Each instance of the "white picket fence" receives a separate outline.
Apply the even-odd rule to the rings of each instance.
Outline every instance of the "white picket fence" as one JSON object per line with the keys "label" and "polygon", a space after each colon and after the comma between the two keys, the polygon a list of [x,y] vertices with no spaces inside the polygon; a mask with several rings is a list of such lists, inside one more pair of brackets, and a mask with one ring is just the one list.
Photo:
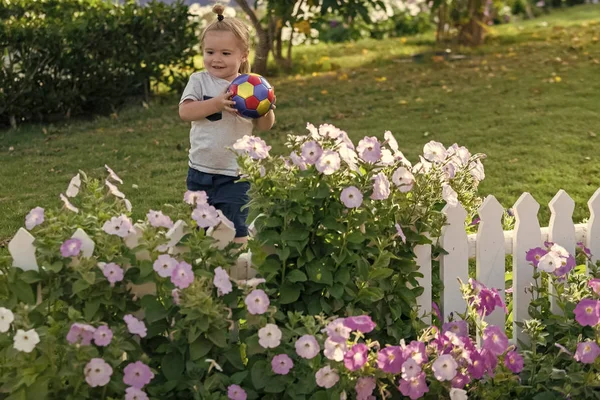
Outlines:
{"label": "white picket fence", "polygon": [[[444,207],[443,211],[447,218],[448,224],[443,228],[439,243],[449,254],[440,256],[440,275],[445,287],[439,305],[445,321],[452,312],[465,312],[465,303],[460,293],[458,277],[465,282],[469,279],[468,268],[469,259],[476,259],[476,273],[473,277],[489,287],[498,289],[503,299],[505,298],[505,255],[512,255],[513,285],[513,342],[517,339],[527,342],[527,338],[515,324],[529,318],[528,307],[532,295],[524,291],[533,281],[534,269],[526,259],[526,252],[530,249],[543,246],[544,241],[550,241],[561,245],[573,255],[578,242],[583,242],[591,251],[594,263],[600,254],[600,189],[598,189],[587,203],[591,214],[586,224],[574,224],[572,218],[575,204],[573,200],[564,190],[560,190],[549,203],[551,214],[549,226],[541,229],[538,219],[539,203],[528,193],[523,193],[513,207],[515,219],[515,228],[511,231],[503,231],[501,220],[504,209],[493,195],[487,196],[479,210],[480,222],[477,234],[467,235],[464,228],[467,214],[461,205]],[[431,258],[431,245],[419,245],[416,250],[419,269],[425,276],[419,282],[425,290],[418,300],[421,312],[430,313],[432,309]],[[506,315],[498,309],[486,319],[489,323],[504,327]],[[553,303],[554,311],[559,311]]]}
{"label": "white picket fence", "polygon": [[[451,313],[465,311],[465,303],[460,293],[458,278],[467,283],[469,260],[474,258],[476,262],[476,273],[474,277],[488,287],[498,289],[502,297],[505,298],[505,255],[512,255],[513,285],[513,322],[521,322],[528,318],[528,306],[532,296],[524,291],[533,281],[533,268],[526,260],[526,252],[530,249],[542,246],[545,240],[558,243],[571,253],[575,252],[576,242],[582,242],[591,250],[593,263],[600,254],[600,189],[598,189],[588,202],[590,216],[587,223],[574,225],[572,218],[575,204],[571,197],[561,189],[549,203],[551,214],[549,227],[541,228],[537,217],[540,206],[529,193],[523,193],[513,207],[516,222],[514,231],[504,231],[501,221],[504,209],[494,196],[487,196],[479,210],[480,222],[477,234],[467,235],[465,227],[467,213],[461,205],[444,207],[443,211],[447,218],[447,225],[443,227],[439,243],[448,253],[440,256],[441,278],[444,284],[444,290],[441,294],[440,308],[445,321]],[[421,314],[430,314],[432,309],[432,268],[431,245],[420,245],[415,249],[420,272],[425,276],[418,281],[425,290],[418,300]],[[14,260],[14,265],[24,269],[38,269],[35,253],[34,237],[22,227],[9,244],[9,250]],[[87,258],[93,254],[94,242],[79,228],[73,236],[83,240],[82,252]],[[167,235],[171,240],[168,246],[175,247],[183,234],[183,221],[179,221]],[[486,319],[490,323],[504,327],[506,315],[498,309]],[[525,335],[514,325],[514,340],[518,339],[527,342]],[[128,244],[132,249],[136,243]],[[127,239],[136,239],[135,235]]]}

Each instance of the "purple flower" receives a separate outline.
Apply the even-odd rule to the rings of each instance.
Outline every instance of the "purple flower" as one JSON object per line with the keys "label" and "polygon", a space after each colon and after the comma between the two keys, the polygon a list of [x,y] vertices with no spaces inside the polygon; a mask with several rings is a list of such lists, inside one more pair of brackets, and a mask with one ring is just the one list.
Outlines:
{"label": "purple flower", "polygon": [[315,377],[317,385],[326,389],[333,387],[339,380],[339,376],[337,370],[333,369],[328,365],[316,371]]}
{"label": "purple flower", "polygon": [[578,343],[576,352],[574,358],[577,361],[586,364],[593,364],[600,353],[600,348],[595,342],[591,341],[584,342]]}
{"label": "purple flower", "polygon": [[523,357],[514,350],[507,353],[504,360],[505,366],[514,373],[519,373],[523,370],[524,362]]}
{"label": "purple flower", "polygon": [[148,220],[152,226],[157,228],[160,227],[170,228],[173,226],[173,222],[169,216],[164,215],[161,211],[150,210],[147,214]]}
{"label": "purple flower", "polygon": [[447,155],[447,151],[441,142],[431,141],[424,146],[423,155],[425,159],[431,162],[436,162],[441,163],[446,159]]}
{"label": "purple flower", "polygon": [[128,236],[133,229],[133,226],[131,221],[126,215],[122,215],[118,217],[113,217],[109,220],[105,222],[102,228],[105,233],[112,235],[116,235],[123,238]]}
{"label": "purple flower", "polygon": [[308,142],[304,143],[301,149],[301,153],[302,157],[307,164],[313,164],[317,162],[323,152],[322,148],[317,142],[313,141]]}
{"label": "purple flower", "polygon": [[413,378],[420,374],[422,370],[418,363],[412,358],[408,358],[402,365],[401,371],[402,373],[401,375],[402,379],[408,379]]}
{"label": "purple flower", "polygon": [[268,297],[264,291],[260,289],[255,289],[245,298],[245,302],[247,309],[250,314],[256,315],[260,315],[265,313],[270,305],[270,301]]}
{"label": "purple flower", "polygon": [[595,293],[598,295],[600,295],[600,279],[594,278],[596,279],[591,279],[588,281],[588,285],[593,291]]}
{"label": "purple flower", "polygon": [[217,287],[219,296],[230,293],[232,290],[232,285],[229,276],[225,270],[221,267],[217,267],[214,271],[215,275],[213,281],[214,286]]}
{"label": "purple flower", "polygon": [[462,389],[463,388],[469,383],[470,383],[471,379],[466,375],[458,373],[452,380],[451,385],[454,388]]}
{"label": "purple flower", "polygon": [[415,178],[411,171],[404,167],[400,167],[392,174],[392,181],[398,188],[399,192],[409,192],[412,188],[415,182]]}
{"label": "purple flower", "polygon": [[123,382],[127,385],[140,389],[147,384],[154,378],[154,374],[148,366],[140,361],[136,361],[138,362],[128,364],[124,369],[124,373]]}
{"label": "purple flower", "polygon": [[171,293],[173,298],[173,303],[177,305],[179,305],[181,301],[179,290],[180,289],[173,289]]}
{"label": "purple flower", "polygon": [[388,198],[390,194],[390,183],[387,177],[381,172],[380,172],[372,178],[373,182],[373,192],[370,197],[374,200],[384,200]]}
{"label": "purple flower", "polygon": [[376,326],[376,325],[372,320],[370,316],[366,315],[362,315],[360,316],[356,316],[348,317],[344,319],[344,324],[349,328],[353,330],[359,331],[363,333],[368,333],[372,331]]}
{"label": "purple flower", "polygon": [[495,355],[500,355],[504,353],[507,349],[509,344],[507,337],[500,327],[492,325],[488,325],[485,330],[483,336],[483,347],[491,352]]}
{"label": "purple flower", "polygon": [[325,329],[327,333],[329,339],[334,342],[345,343],[348,338],[350,337],[351,329],[345,325],[345,318],[338,318],[333,321],[329,323]]}
{"label": "purple flower", "polygon": [[203,228],[207,228],[215,226],[219,223],[219,215],[215,207],[211,206],[207,204],[201,204],[196,207],[193,211],[191,215],[196,222],[199,227]]}
{"label": "purple flower", "polygon": [[304,159],[295,152],[290,153],[290,158],[293,164],[299,168],[299,170],[303,171],[307,169],[307,165]]}
{"label": "purple flower", "polygon": [[442,184],[442,198],[447,204],[451,206],[455,206],[458,205],[458,195],[454,189],[449,185],[448,184],[444,184],[443,186]]}
{"label": "purple flower", "polygon": [[468,337],[468,326],[466,321],[454,321],[452,322],[444,323],[442,327],[442,332],[451,332],[458,336],[463,337]]}
{"label": "purple flower", "polygon": [[139,320],[132,315],[127,313],[123,318],[127,325],[128,329],[131,334],[136,334],[143,338],[147,333],[147,329],[143,321]]}
{"label": "purple flower", "polygon": [[353,346],[344,356],[344,364],[347,369],[351,371],[357,370],[363,367],[366,363],[368,359],[368,347],[363,343],[358,343]]}
{"label": "purple flower", "polygon": [[45,218],[44,212],[44,208],[39,207],[35,207],[28,213],[25,219],[25,225],[28,230],[30,230],[34,228],[34,227],[43,223]]}
{"label": "purple flower", "polygon": [[319,353],[320,349],[319,345],[317,341],[314,336],[310,335],[304,335],[295,342],[295,346],[296,352],[300,357],[307,359],[311,359],[315,357]]}
{"label": "purple flower", "polygon": [[400,381],[399,390],[404,396],[408,396],[411,400],[415,400],[420,398],[430,390],[427,386],[425,378],[425,374],[426,373],[422,372],[415,377],[407,379],[403,379]]}
{"label": "purple flower", "polygon": [[600,301],[591,299],[582,299],[577,305],[574,310],[576,320],[580,325],[584,326],[588,325],[592,327],[596,326],[600,321]]}
{"label": "purple flower", "polygon": [[357,393],[357,400],[369,400],[376,386],[375,377],[360,377],[355,385],[355,389]]}
{"label": "purple flower", "polygon": [[271,363],[272,369],[275,374],[283,375],[287,375],[294,365],[293,360],[286,354],[281,354],[274,356]]}
{"label": "purple flower", "polygon": [[337,342],[333,341],[329,338],[325,339],[324,347],[325,347],[323,352],[326,358],[339,362],[342,361],[347,350],[347,346],[346,342]]}
{"label": "purple flower", "polygon": [[473,379],[481,379],[485,375],[486,369],[486,363],[483,357],[479,352],[476,351],[471,353],[470,357],[471,359],[471,363],[468,367],[468,371]]}
{"label": "purple flower", "polygon": [[245,400],[247,399],[247,395],[245,391],[240,386],[233,384],[228,387],[228,398],[231,400]]}
{"label": "purple flower", "polygon": [[397,223],[396,222],[395,226],[397,233],[397,234],[401,239],[404,244],[406,244],[406,237],[403,231],[401,226]]}
{"label": "purple flower", "polygon": [[242,151],[247,154],[252,158],[256,160],[264,159],[268,157],[271,146],[267,146],[266,142],[259,137],[244,135],[244,137],[236,141],[232,146],[234,150]]}
{"label": "purple flower", "polygon": [[583,242],[578,242],[577,245],[577,247],[581,249],[582,251],[588,258],[592,256],[590,249],[585,246]]}
{"label": "purple flower", "polygon": [[96,329],[92,326],[87,324],[73,323],[66,337],[66,339],[69,343],[74,344],[80,342],[81,345],[84,346],[90,345],[95,333]]}
{"label": "purple flower", "polygon": [[171,277],[175,268],[178,264],[177,260],[166,254],[160,254],[157,258],[153,265],[154,270],[160,277],[164,278]]}
{"label": "purple flower", "polygon": [[84,368],[85,379],[89,386],[92,387],[104,386],[109,383],[110,379],[112,375],[113,371],[112,367],[101,358],[93,358],[88,362]]}
{"label": "purple flower", "polygon": [[277,326],[276,324],[268,323],[266,326],[258,330],[259,342],[260,346],[266,349],[269,348],[275,348],[279,346],[281,342],[282,334],[281,330]]}
{"label": "purple flower", "polygon": [[177,288],[184,289],[190,286],[190,285],[194,280],[194,273],[192,269],[191,265],[184,261],[181,261],[175,268],[172,273],[171,277],[171,281]]}
{"label": "purple flower", "polygon": [[440,356],[433,362],[432,366],[432,370],[436,379],[440,381],[450,381],[456,376],[457,372],[458,364],[450,354],[445,354]]}
{"label": "purple flower", "polygon": [[387,131],[384,133],[384,137],[385,141],[394,152],[398,152],[399,150],[399,146],[397,141],[391,132],[392,131]]}
{"label": "purple flower", "polygon": [[403,349],[403,357],[406,359],[411,358],[415,360],[419,365],[421,365],[428,360],[425,343],[421,342],[412,340],[410,344]]}
{"label": "purple flower", "polygon": [[554,274],[558,277],[563,277],[575,268],[576,264],[576,260],[574,256],[570,255],[566,258],[561,257],[561,263],[559,267],[555,269]]}
{"label": "purple flower", "polygon": [[537,248],[530,249],[526,254],[526,260],[533,264],[534,267],[537,267],[540,259],[548,253],[548,251],[540,247],[535,247]]}
{"label": "purple flower", "polygon": [[361,206],[363,201],[363,196],[359,189],[354,186],[350,186],[342,190],[340,197],[340,199],[344,205],[348,208],[357,208]]}
{"label": "purple flower", "polygon": [[128,387],[125,392],[126,392],[125,400],[149,400],[147,394],[143,391],[137,388],[133,387]]}
{"label": "purple flower", "polygon": [[317,161],[315,165],[316,169],[321,173],[325,175],[330,175],[337,171],[340,167],[341,163],[340,155],[336,152],[331,150],[325,150],[322,154]]}
{"label": "purple flower", "polygon": [[[498,361],[498,357],[493,352],[488,349],[484,348],[480,353],[485,365],[485,370],[489,376],[493,377],[494,376],[494,372],[497,366]],[[484,342],[484,346],[485,347],[485,343]]]}
{"label": "purple flower", "polygon": [[207,204],[208,200],[208,199],[207,195],[205,191],[189,191],[189,190],[184,193],[184,202],[185,202],[190,205],[196,206],[198,205]]}
{"label": "purple flower", "polygon": [[64,257],[73,257],[78,256],[81,250],[82,244],[81,240],[76,238],[72,238],[64,241],[60,248],[61,255]]}
{"label": "purple flower", "polygon": [[441,314],[438,304],[434,302],[432,302],[432,311],[435,316],[440,320],[443,318],[441,318]]}
{"label": "purple flower", "polygon": [[110,283],[113,288],[114,284],[123,280],[124,276],[124,272],[122,268],[118,265],[114,263],[109,263],[104,266],[103,271],[104,275]]}
{"label": "purple flower", "polygon": [[402,366],[405,361],[403,355],[401,347],[397,346],[389,346],[382,349],[378,351],[377,358],[377,364],[378,368],[387,373],[398,374],[402,371]]}
{"label": "purple flower", "polygon": [[104,347],[109,345],[110,344],[113,337],[113,334],[109,327],[105,325],[102,325],[96,329],[93,335],[93,338],[96,345]]}
{"label": "purple flower", "polygon": [[363,161],[370,163],[376,163],[381,157],[381,146],[376,137],[367,137],[365,136],[358,144],[356,149],[358,154]]}

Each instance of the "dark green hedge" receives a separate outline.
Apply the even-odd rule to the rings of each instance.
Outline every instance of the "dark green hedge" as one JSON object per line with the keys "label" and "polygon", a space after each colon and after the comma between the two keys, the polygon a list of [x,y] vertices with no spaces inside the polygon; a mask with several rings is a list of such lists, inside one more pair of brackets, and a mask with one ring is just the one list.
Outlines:
{"label": "dark green hedge", "polygon": [[196,26],[188,20],[188,7],[181,2],[170,5],[154,1],[142,7],[131,0],[121,5],[99,0],[0,0],[0,54],[3,58],[0,80],[0,125],[16,124],[28,120],[47,120],[81,114],[109,112],[133,97],[148,97],[151,85],[165,84],[168,89],[180,91],[187,80],[198,39],[195,32]]}

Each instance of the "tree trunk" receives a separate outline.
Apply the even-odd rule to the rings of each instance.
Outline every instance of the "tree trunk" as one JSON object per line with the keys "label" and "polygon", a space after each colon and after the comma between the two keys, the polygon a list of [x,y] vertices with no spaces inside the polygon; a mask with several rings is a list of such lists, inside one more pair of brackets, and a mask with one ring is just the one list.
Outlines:
{"label": "tree trunk", "polygon": [[481,0],[469,0],[469,14],[470,18],[467,24],[461,26],[459,33],[459,42],[464,45],[471,46],[478,46],[483,44],[486,30],[483,19],[483,14],[481,8]]}
{"label": "tree trunk", "polygon": [[254,12],[246,0],[236,0],[237,4],[243,9],[250,19],[256,31],[258,38],[258,42],[252,67],[253,72],[261,75],[265,75],[267,71],[267,66],[268,56],[272,47],[272,36],[268,30],[264,29]]}

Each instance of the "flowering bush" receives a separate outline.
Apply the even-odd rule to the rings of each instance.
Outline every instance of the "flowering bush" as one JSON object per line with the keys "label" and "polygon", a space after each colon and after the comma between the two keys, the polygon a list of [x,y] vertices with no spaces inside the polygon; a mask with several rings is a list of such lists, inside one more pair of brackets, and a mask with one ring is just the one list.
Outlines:
{"label": "flowering bush", "polygon": [[[377,323],[376,340],[396,342],[410,336],[415,337],[420,325],[415,299],[422,291],[416,280],[420,276],[415,260],[415,245],[432,242],[427,237],[437,237],[445,220],[441,210],[446,203],[455,205],[459,200],[473,216],[480,202],[475,189],[484,176],[480,153],[472,156],[466,148],[454,145],[449,148],[433,141],[425,145],[424,154],[414,166],[404,156],[392,134],[386,131],[383,143],[373,137],[365,137],[355,146],[344,132],[331,125],[322,125],[318,128],[308,123],[308,136],[289,136],[290,155],[286,157],[270,157],[268,145],[257,137],[244,137],[233,147],[240,153],[239,162],[242,172],[251,183],[250,209],[255,218],[255,242],[267,249],[266,260],[257,263],[259,275],[265,279],[267,287],[275,293],[278,308],[284,312],[299,311],[306,315],[357,314],[368,313]],[[255,249],[257,260],[261,250]]]}

